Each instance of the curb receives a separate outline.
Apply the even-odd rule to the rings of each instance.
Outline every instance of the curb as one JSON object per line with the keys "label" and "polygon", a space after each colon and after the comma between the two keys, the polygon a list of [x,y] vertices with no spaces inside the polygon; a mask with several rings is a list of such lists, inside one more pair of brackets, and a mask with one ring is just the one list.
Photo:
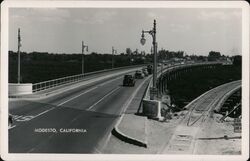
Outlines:
{"label": "curb", "polygon": [[147,148],[147,143],[144,142],[136,139],[132,137],[130,137],[123,133],[119,131],[120,130],[116,127],[114,127],[111,133],[118,138],[123,141],[128,143],[142,147]]}
{"label": "curb", "polygon": [[[121,117],[116,124],[111,132],[112,134],[113,135],[119,139],[125,142],[135,145],[142,147],[143,147],[147,148],[147,143],[146,139],[145,142],[144,142],[140,140],[138,140],[123,133],[118,129],[118,127],[122,120],[125,114],[122,114]],[[135,91],[134,97],[133,94],[129,97],[131,97],[131,100],[127,105],[126,102],[124,108],[122,108],[124,112],[125,110],[126,112],[126,108],[127,109],[129,104],[131,103],[132,99],[133,98],[134,98],[137,93],[142,86],[143,82]],[[152,77],[149,77],[144,80],[144,83],[150,78]],[[145,134],[146,132],[146,126],[145,128]]]}

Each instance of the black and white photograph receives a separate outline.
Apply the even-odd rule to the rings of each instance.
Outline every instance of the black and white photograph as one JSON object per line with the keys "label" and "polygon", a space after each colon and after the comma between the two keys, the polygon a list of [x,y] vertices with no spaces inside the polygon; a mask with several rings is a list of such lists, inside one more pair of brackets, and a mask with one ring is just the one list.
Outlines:
{"label": "black and white photograph", "polygon": [[212,2],[192,1],[186,2],[148,1],[11,1],[5,1],[1,5],[1,159],[8,160],[43,160],[86,160],[90,159],[105,160],[162,160],[166,159],[187,160],[194,158],[198,160],[247,160],[249,156],[249,3],[242,1],[216,1]]}

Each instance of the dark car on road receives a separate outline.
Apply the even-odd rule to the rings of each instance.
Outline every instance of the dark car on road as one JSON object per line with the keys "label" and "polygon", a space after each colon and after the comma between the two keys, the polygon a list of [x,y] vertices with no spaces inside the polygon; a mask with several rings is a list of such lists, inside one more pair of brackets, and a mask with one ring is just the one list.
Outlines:
{"label": "dark car on road", "polygon": [[12,115],[9,115],[8,120],[8,126],[11,126],[13,123],[13,119]]}
{"label": "dark car on road", "polygon": [[152,65],[148,65],[147,68],[149,76],[151,73],[152,75],[153,70],[153,66]]}
{"label": "dark car on road", "polygon": [[138,79],[143,79],[144,77],[144,75],[142,71],[141,70],[137,70],[135,73],[135,78]]}
{"label": "dark car on road", "polygon": [[147,68],[143,68],[142,71],[146,78],[149,74],[148,73],[148,72]]}
{"label": "dark car on road", "polygon": [[128,75],[124,75],[123,84],[123,86],[134,86],[135,84],[135,79],[133,75],[131,74],[126,74]]}

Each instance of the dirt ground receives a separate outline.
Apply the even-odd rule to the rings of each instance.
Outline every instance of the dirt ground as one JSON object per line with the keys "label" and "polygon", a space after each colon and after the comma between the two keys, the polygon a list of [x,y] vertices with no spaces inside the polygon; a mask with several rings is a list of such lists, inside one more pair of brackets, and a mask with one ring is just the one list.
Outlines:
{"label": "dirt ground", "polygon": [[[219,121],[221,115],[217,114],[213,114],[213,118],[209,118],[201,127],[195,137],[194,144],[193,154],[220,155],[241,155],[241,133],[234,133],[233,122],[231,118],[223,123]],[[147,119],[147,126],[146,135],[148,144],[147,148],[136,146],[122,141],[111,135],[110,139],[107,144],[101,153],[110,154],[162,154],[168,145],[178,126],[183,119],[185,114],[188,111],[181,111],[174,116],[172,114],[172,118],[163,122]]]}
{"label": "dirt ground", "polygon": [[218,114],[214,114],[212,119],[211,117],[206,123],[205,123],[203,127],[197,135],[196,138],[196,142],[194,152],[196,154],[203,154],[224,155],[240,155],[241,153],[241,133],[236,133],[234,132],[233,119],[228,119],[224,122],[220,122],[219,120],[222,116]]}
{"label": "dirt ground", "polygon": [[147,125],[146,135],[148,144],[147,148],[137,146],[127,143],[124,142],[116,138],[115,136],[111,135],[110,139],[107,144],[105,148],[104,147],[102,153],[115,154],[156,154],[161,153],[161,152],[165,147],[172,136],[175,130],[176,126],[177,126],[184,115],[179,113],[178,115],[173,117],[171,120],[167,120],[163,122],[159,122],[159,121],[149,119],[148,118],[146,126]]}

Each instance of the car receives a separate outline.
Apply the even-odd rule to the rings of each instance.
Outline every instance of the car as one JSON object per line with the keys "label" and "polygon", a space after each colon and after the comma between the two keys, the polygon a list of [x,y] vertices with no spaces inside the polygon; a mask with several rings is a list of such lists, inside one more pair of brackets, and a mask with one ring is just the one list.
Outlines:
{"label": "car", "polygon": [[13,119],[12,115],[9,115],[8,120],[8,126],[11,126],[13,123]]}
{"label": "car", "polygon": [[126,74],[125,76],[124,74],[123,85],[124,86],[134,86],[135,84],[135,79],[133,75],[131,74]]}
{"label": "car", "polygon": [[145,76],[148,76],[149,74],[147,68],[143,68],[142,71]]}
{"label": "car", "polygon": [[144,77],[144,75],[142,71],[141,70],[137,70],[135,73],[135,78],[138,79],[143,79]]}
{"label": "car", "polygon": [[152,65],[148,65],[147,68],[149,76],[151,73],[152,75],[153,70],[153,66]]}
{"label": "car", "polygon": [[160,67],[164,64],[160,63],[157,63],[159,64],[156,66]]}

